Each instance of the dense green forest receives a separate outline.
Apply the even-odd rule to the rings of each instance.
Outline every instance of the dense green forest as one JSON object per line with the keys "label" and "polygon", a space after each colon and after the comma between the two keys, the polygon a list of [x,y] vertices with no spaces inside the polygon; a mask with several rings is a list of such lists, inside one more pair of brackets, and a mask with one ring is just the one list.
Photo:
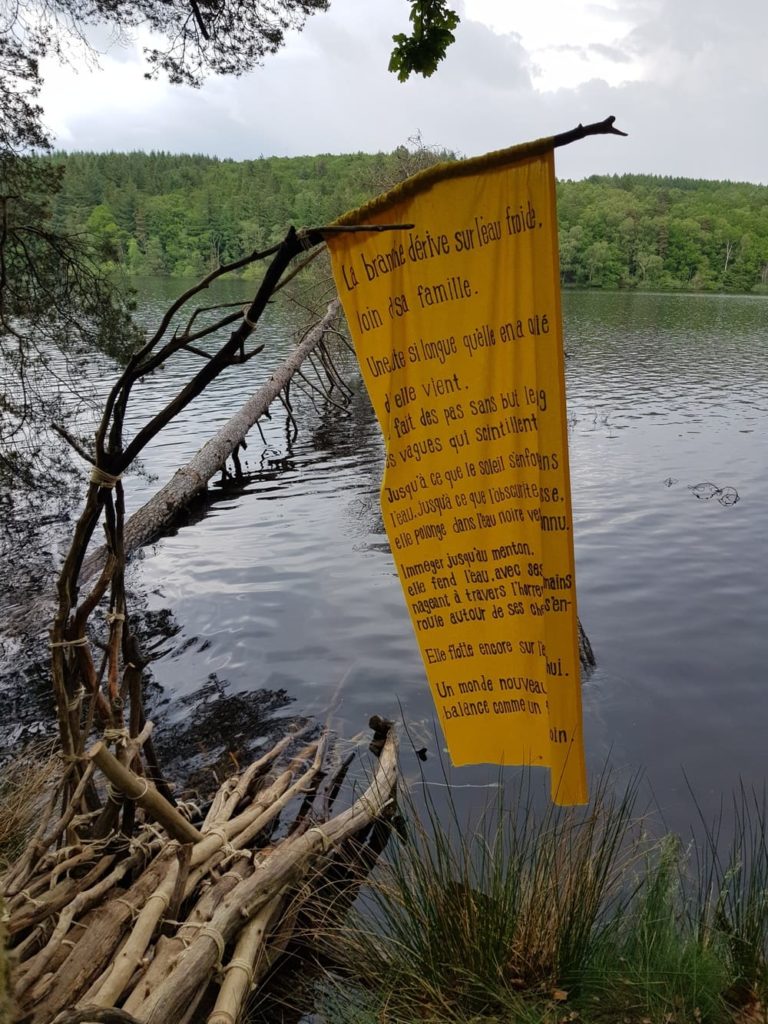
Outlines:
{"label": "dense green forest", "polygon": [[[67,167],[53,213],[56,228],[91,234],[101,260],[121,265],[130,274],[196,276],[221,261],[231,261],[254,248],[265,247],[282,237],[288,225],[307,226],[324,224],[395,180],[408,155],[403,148],[391,154],[326,155],[235,161],[160,153],[58,154],[51,158]],[[603,288],[627,287],[768,292],[768,186],[637,175],[624,175],[558,182],[562,283]]]}

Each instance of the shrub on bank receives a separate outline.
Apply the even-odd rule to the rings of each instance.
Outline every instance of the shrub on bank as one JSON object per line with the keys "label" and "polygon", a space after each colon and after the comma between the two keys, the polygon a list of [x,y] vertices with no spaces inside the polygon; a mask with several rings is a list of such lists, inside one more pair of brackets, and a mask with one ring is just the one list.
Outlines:
{"label": "shrub on bank", "polygon": [[472,829],[462,828],[453,804],[439,813],[428,795],[423,812],[407,806],[407,841],[393,842],[364,903],[334,942],[334,968],[321,987],[321,1021],[338,1024],[553,1024],[578,1020],[587,1024],[743,1024],[765,1020],[768,936],[768,854],[764,800],[742,790],[734,799],[732,836],[726,843],[723,819],[703,831],[702,840],[686,848],[674,835],[653,840],[635,815],[636,785],[615,796],[604,778],[588,810],[538,810],[521,785],[509,809],[501,795]]}

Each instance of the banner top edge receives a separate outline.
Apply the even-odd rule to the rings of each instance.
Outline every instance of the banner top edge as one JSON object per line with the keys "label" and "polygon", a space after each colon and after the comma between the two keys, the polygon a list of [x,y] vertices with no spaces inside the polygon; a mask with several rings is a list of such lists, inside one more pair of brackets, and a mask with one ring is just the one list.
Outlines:
{"label": "banner top edge", "polygon": [[555,150],[556,137],[546,137],[540,139],[457,161],[443,161],[414,174],[392,188],[357,208],[346,212],[329,225],[335,227],[354,226],[427,189],[441,181],[468,176],[484,171],[500,168],[529,160]]}

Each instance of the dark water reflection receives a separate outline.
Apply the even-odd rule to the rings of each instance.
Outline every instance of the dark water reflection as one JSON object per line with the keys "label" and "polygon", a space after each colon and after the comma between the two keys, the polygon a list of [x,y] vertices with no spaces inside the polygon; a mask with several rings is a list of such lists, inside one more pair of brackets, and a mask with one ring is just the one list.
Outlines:
{"label": "dark water reflection", "polygon": [[[713,808],[738,779],[763,785],[768,705],[763,693],[768,677],[768,300],[758,298],[574,293],[564,295],[572,473],[580,612],[599,662],[584,691],[587,750],[592,772],[608,760],[625,776],[642,767],[669,824],[685,830],[692,816],[684,771],[705,808]],[[179,629],[152,670],[165,700],[163,712],[170,749],[190,744],[189,724],[209,729],[200,710],[218,684],[230,695],[255,694],[272,726],[284,716],[321,714],[343,680],[343,699],[334,719],[341,733],[352,737],[373,713],[406,720],[416,748],[428,746],[427,779],[442,785],[431,699],[377,508],[383,449],[370,406],[358,393],[346,418],[294,391],[300,430],[293,441],[280,408],[264,428],[268,449],[252,431],[246,458],[256,476],[241,493],[221,494],[191,517],[189,524],[144,552],[131,571],[133,585],[145,592],[150,613],[170,609]],[[163,481],[236,409],[287,349],[285,322],[277,310],[267,328],[265,358],[216,383],[144,457],[145,470]],[[454,771],[460,799],[482,801],[482,787],[497,783],[500,769],[482,766]],[[740,501],[730,506],[697,498],[690,488],[703,482],[736,488]],[[173,383],[157,377],[140,396],[141,416],[158,407]],[[128,504],[135,509],[158,485],[143,477],[128,482]],[[419,763],[405,742],[405,770],[416,776]]]}

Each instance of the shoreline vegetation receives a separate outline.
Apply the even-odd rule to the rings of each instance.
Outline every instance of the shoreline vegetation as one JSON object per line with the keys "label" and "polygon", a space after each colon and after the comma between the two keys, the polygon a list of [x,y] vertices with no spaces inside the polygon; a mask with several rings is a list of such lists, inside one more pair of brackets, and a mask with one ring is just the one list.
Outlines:
{"label": "shoreline vegetation", "polygon": [[[299,1021],[310,1005],[319,1024],[566,1024],[750,1024],[767,1019],[768,862],[766,796],[742,789],[714,822],[702,822],[699,834],[686,843],[673,834],[653,835],[653,817],[637,813],[639,780],[622,783],[606,771],[599,777],[589,808],[568,810],[539,805],[533,794],[532,774],[523,770],[499,787],[470,825],[460,817],[449,788],[439,806],[420,782],[399,793],[399,815],[391,819],[389,842],[351,911],[341,914],[337,886],[315,883],[316,922],[297,932],[285,975],[252,1003],[243,1021],[261,1022],[276,1018]],[[5,990],[0,982],[0,1022],[15,1020]],[[0,957],[0,980],[7,982],[9,962]],[[18,775],[16,782],[29,798],[31,786]]]}
{"label": "shoreline vegetation", "polygon": [[392,838],[385,860],[332,946],[335,962],[319,985],[317,1001],[321,1024],[414,1024],[425,1020],[437,1024],[740,1024],[766,1020],[766,941],[768,937],[768,857],[765,795],[741,789],[715,822],[701,821],[700,833],[686,844],[676,834],[653,835],[653,820],[637,813],[639,779],[623,785],[608,771],[595,782],[593,800],[587,810],[540,809],[533,797],[530,773],[522,771],[492,798],[473,828],[461,820],[448,791],[446,806],[426,795],[404,799],[405,839]]}
{"label": "shoreline vegetation", "polygon": [[[162,153],[58,153],[47,159],[65,168],[61,188],[53,200],[52,219],[55,229],[90,236],[99,261],[130,276],[194,277],[282,237],[288,225],[315,226],[327,223],[403,175],[399,172],[412,154],[403,146],[391,153],[273,157],[244,161]],[[768,185],[627,174],[558,181],[557,190],[562,285],[590,288],[768,294]],[[433,151],[431,159],[452,159],[452,153]],[[250,266],[244,275],[257,276],[259,270]]]}

